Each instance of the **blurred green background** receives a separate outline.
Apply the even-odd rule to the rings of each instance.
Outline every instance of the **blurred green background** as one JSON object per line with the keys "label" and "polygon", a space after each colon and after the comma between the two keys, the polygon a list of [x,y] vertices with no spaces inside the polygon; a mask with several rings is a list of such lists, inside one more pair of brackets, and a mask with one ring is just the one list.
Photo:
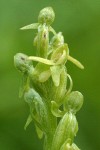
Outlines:
{"label": "blurred green background", "polygon": [[79,124],[79,131],[75,139],[75,141],[79,147],[83,150],[100,150],[100,1],[98,0],[8,0],[0,0],[0,150],[42,150],[42,141],[39,141],[35,132],[34,125],[33,123],[28,127],[26,131],[23,128],[27,118],[29,110],[27,105],[22,98],[20,101],[18,95],[21,78],[21,74],[14,68],[13,61],[13,56],[18,52],[22,52],[30,55],[34,54],[35,50],[32,44],[34,36],[37,33],[33,30],[29,31],[20,31],[19,28],[30,23],[37,22],[37,18],[39,11],[43,8],[48,6],[52,6],[56,14],[56,18],[54,24],[52,25],[56,30],[57,32],[62,31],[65,38],[65,42],[69,43],[70,54],[82,62],[85,66],[85,70],[81,70],[69,62],[67,64],[69,74],[72,76],[74,83],[74,90],[78,90],[82,92],[84,96],[84,105],[80,111],[77,115],[77,117]]}

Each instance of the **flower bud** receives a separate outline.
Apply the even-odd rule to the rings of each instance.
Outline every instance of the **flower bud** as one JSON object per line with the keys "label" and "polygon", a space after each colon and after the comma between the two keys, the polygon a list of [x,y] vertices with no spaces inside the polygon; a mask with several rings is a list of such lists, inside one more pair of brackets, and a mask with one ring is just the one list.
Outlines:
{"label": "flower bud", "polygon": [[80,110],[81,106],[82,108],[83,100],[83,96],[80,92],[76,91],[71,92],[66,98],[65,101],[65,108],[69,111],[73,113],[75,113]]}
{"label": "flower bud", "polygon": [[71,113],[66,113],[62,118],[59,123],[55,132],[52,144],[52,149],[57,150],[61,149],[60,148],[67,139],[71,139],[71,141],[72,141],[78,130],[78,125],[75,115],[74,115]]}
{"label": "flower bud", "polygon": [[53,7],[47,7],[43,9],[42,9],[39,14],[38,18],[38,22],[43,24],[44,23],[48,24],[48,25],[52,24],[53,20],[54,22],[55,14],[52,8]]}
{"label": "flower bud", "polygon": [[[30,104],[34,103],[33,104],[37,106],[35,107],[39,107],[39,106],[35,104],[38,103],[40,105],[41,108],[43,104],[42,99],[38,93],[32,88],[30,88],[25,92],[24,97],[25,101]],[[38,110],[38,109],[37,108],[37,110]]]}
{"label": "flower bud", "polygon": [[32,67],[32,63],[29,59],[28,61],[28,56],[22,53],[17,53],[14,57],[14,64],[17,69],[23,73],[27,72],[30,67],[31,65]]}
{"label": "flower bud", "polygon": [[[48,118],[47,113],[47,111],[45,107],[45,105],[42,98],[37,91],[36,91],[32,88],[30,88],[25,92],[24,97],[25,101],[29,104],[30,108],[30,112],[33,117],[33,120],[37,122],[35,122],[36,124],[36,125],[42,129],[44,129],[44,132],[47,126],[47,116]],[[37,123],[38,121],[38,125]]]}

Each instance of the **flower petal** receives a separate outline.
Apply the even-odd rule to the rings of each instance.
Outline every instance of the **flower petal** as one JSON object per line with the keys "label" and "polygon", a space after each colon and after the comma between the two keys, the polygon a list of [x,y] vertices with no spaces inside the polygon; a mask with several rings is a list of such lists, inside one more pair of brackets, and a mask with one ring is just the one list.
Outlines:
{"label": "flower petal", "polygon": [[52,79],[54,83],[54,84],[56,87],[59,86],[60,82],[60,75],[62,71],[62,66],[58,65],[60,66],[52,66],[50,67]]}
{"label": "flower petal", "polygon": [[68,54],[67,59],[73,63],[78,67],[81,69],[84,69],[84,66],[77,60],[69,55]]}
{"label": "flower petal", "polygon": [[51,60],[45,59],[40,57],[30,56],[29,55],[28,59],[31,60],[43,63],[44,64],[51,65],[55,65],[55,63]]}
{"label": "flower petal", "polygon": [[50,25],[49,30],[49,31],[53,33],[55,36],[56,34],[56,32]]}

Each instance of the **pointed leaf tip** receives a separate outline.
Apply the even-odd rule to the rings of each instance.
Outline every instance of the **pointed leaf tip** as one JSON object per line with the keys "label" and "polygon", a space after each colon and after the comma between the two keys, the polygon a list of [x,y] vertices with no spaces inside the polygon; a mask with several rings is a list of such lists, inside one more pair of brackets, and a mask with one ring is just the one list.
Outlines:
{"label": "pointed leaf tip", "polygon": [[39,25],[39,23],[32,23],[34,24],[30,24],[25,26],[19,29],[22,30],[33,29],[37,29]]}
{"label": "pointed leaf tip", "polygon": [[25,131],[26,129],[32,121],[32,119],[31,115],[29,115],[25,124],[24,129]]}

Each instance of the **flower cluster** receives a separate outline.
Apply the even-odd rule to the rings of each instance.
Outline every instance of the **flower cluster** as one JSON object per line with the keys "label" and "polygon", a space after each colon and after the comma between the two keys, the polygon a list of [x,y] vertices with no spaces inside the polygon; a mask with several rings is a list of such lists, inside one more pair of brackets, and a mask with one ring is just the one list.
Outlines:
{"label": "flower cluster", "polygon": [[[36,29],[37,31],[36,37],[34,39],[34,45],[37,51],[37,56],[28,56],[21,53],[17,53],[14,57],[14,63],[16,68],[21,72],[23,77],[21,86],[20,91],[20,97],[24,95],[24,99],[28,104],[30,108],[30,112],[29,116],[25,125],[25,130],[32,120],[34,122],[39,139],[44,136],[44,150],[80,150],[73,142],[75,136],[78,130],[78,125],[75,114],[81,107],[83,103],[83,96],[80,92],[76,91],[72,91],[73,82],[72,81],[71,76],[67,73],[66,62],[70,61],[75,64],[78,68],[84,69],[83,65],[79,61],[74,58],[70,56],[69,51],[68,44],[64,42],[64,38],[61,32],[57,33],[51,26],[55,18],[55,13],[51,7],[48,7],[41,10],[38,17],[38,23],[34,23],[21,28],[21,30],[32,29]],[[49,36],[49,32],[53,32],[53,36],[50,40]],[[33,65],[33,61],[37,61],[36,65]],[[67,83],[68,79],[70,83],[69,88]],[[58,118],[59,116],[60,120]]]}

